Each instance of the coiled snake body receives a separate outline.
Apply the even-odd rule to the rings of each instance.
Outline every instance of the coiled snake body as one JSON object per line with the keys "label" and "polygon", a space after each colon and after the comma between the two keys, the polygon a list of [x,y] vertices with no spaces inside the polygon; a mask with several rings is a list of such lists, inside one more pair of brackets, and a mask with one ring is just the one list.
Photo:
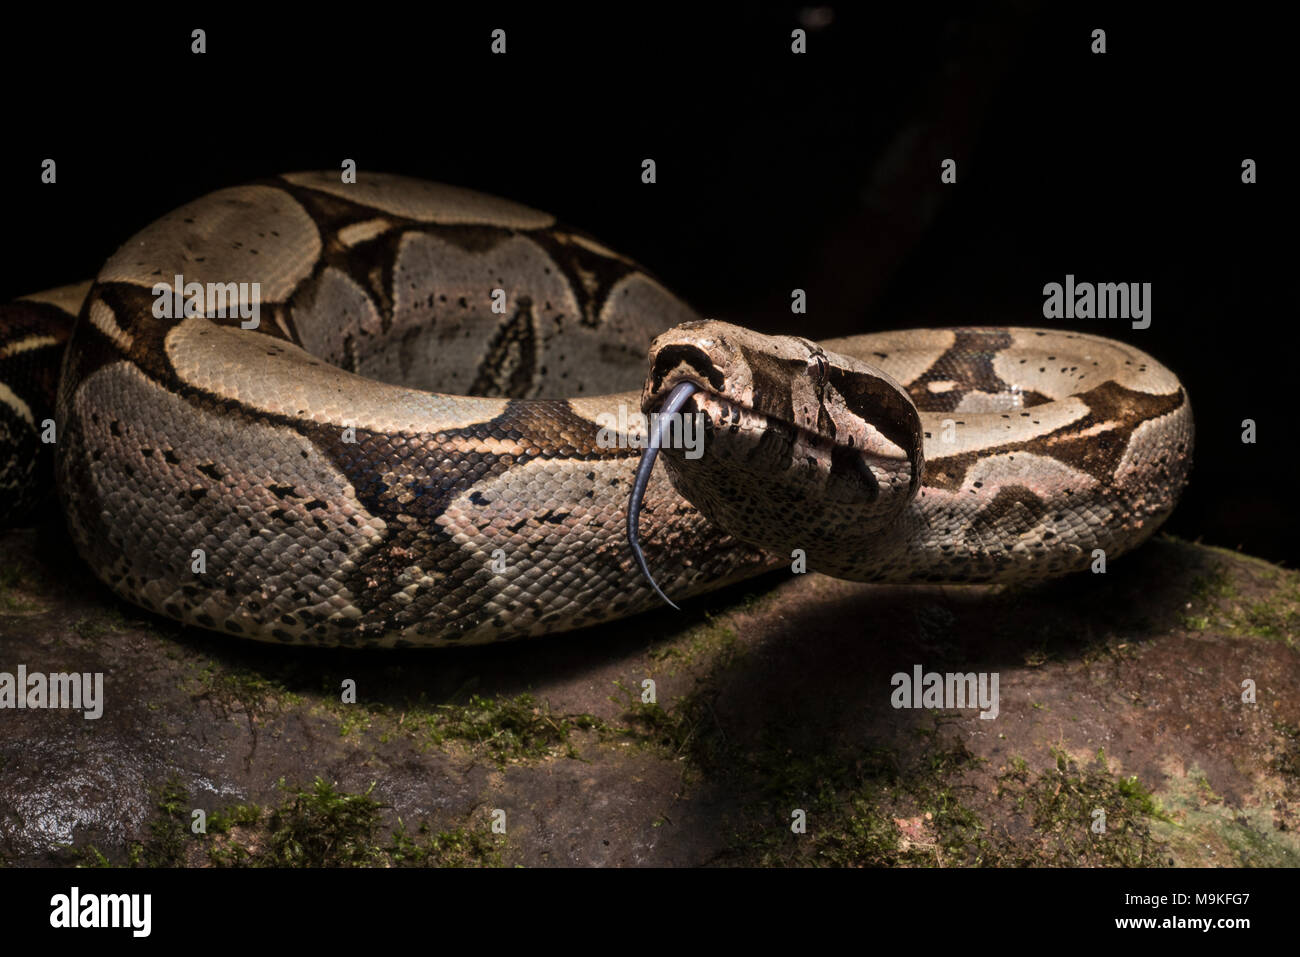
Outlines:
{"label": "coiled snake body", "polygon": [[[688,381],[683,414],[703,417],[703,456],[666,447],[646,487],[638,524],[646,562],[667,596],[686,597],[806,557],[808,568],[868,581],[1024,581],[1084,569],[1144,541],[1172,510],[1191,464],[1192,422],[1187,394],[1169,371],[1136,348],[1086,334],[1017,328],[921,329],[814,343],[703,321],[635,263],[532,209],[469,191],[377,174],[343,185],[336,174],[304,173],[215,192],[149,225],[107,261],[94,283],[28,297],[0,309],[0,519],[14,520],[31,505],[48,457],[74,542],[97,575],[133,603],[197,626],[259,640],[346,646],[467,644],[567,630],[636,613],[658,603],[625,538],[630,491],[648,433],[637,413],[658,410],[670,390]],[[179,277],[208,293],[194,300],[162,291]],[[245,316],[257,295],[256,328]]]}

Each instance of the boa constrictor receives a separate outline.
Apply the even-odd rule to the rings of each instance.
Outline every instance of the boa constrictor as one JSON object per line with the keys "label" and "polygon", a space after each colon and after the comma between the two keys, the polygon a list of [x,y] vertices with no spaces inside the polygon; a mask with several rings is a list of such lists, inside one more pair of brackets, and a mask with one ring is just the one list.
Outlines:
{"label": "boa constrictor", "polygon": [[1082,333],[1014,328],[929,329],[858,336],[819,344],[703,321],[634,262],[535,210],[470,191],[378,174],[344,185],[336,174],[304,172],[219,191],[159,219],[120,248],[92,283],[37,294],[0,309],[0,518],[13,521],[39,488],[46,455],[75,545],[97,575],[128,600],[191,625],[264,641],[356,646],[468,644],[566,630],[634,614],[658,603],[625,533],[638,458],[655,436],[640,419],[674,393],[684,415],[703,417],[704,455],[666,447],[633,511],[632,530],[665,593],[682,598],[806,557],[808,568],[862,580],[944,582],[1025,581],[1087,568],[1100,548],[1111,558],[1147,538],[1173,508],[1191,465],[1192,425],[1188,396],[1171,372],[1134,347]]}

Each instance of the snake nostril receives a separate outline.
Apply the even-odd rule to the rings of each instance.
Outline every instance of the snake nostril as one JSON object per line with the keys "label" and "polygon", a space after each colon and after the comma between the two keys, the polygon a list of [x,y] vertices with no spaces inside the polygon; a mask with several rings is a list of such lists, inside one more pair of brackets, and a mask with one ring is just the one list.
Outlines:
{"label": "snake nostril", "polygon": [[702,350],[690,345],[675,344],[664,347],[655,355],[651,376],[656,387],[662,384],[665,377],[678,366],[684,364],[706,381],[716,390],[722,390],[724,385],[724,376],[714,365],[709,356]]}

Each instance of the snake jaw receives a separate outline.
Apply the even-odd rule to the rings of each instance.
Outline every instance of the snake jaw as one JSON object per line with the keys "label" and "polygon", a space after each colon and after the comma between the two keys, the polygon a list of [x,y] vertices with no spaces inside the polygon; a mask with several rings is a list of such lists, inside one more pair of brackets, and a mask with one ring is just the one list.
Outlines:
{"label": "snake jaw", "polygon": [[643,575],[660,598],[675,610],[681,610],[661,590],[650,571],[639,543],[639,520],[642,500],[656,459],[661,448],[663,432],[668,417],[679,411],[682,406],[701,387],[689,380],[683,380],[672,388],[662,406],[654,427],[650,430],[648,443],[639,464],[632,493],[629,500],[627,518],[628,541],[635,560]]}

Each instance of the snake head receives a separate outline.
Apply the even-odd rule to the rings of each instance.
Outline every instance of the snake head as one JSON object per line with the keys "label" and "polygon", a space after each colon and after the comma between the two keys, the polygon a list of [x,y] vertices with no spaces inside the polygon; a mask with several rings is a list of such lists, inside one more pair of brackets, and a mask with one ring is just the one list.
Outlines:
{"label": "snake head", "polygon": [[[676,489],[721,529],[743,542],[784,555],[803,548],[811,568],[841,565],[848,550],[865,558],[873,536],[895,521],[917,491],[923,469],[920,416],[909,395],[893,378],[864,361],[831,352],[801,337],[763,335],[726,323],[708,320],[683,324],[656,338],[650,349],[651,370],[642,392],[642,411],[692,417],[704,440],[696,444],[668,441],[673,435],[690,437],[693,430],[684,422],[661,421],[641,462],[644,481],[661,446],[667,473]],[[639,559],[634,525],[640,497],[635,490],[629,510],[629,535]]]}

